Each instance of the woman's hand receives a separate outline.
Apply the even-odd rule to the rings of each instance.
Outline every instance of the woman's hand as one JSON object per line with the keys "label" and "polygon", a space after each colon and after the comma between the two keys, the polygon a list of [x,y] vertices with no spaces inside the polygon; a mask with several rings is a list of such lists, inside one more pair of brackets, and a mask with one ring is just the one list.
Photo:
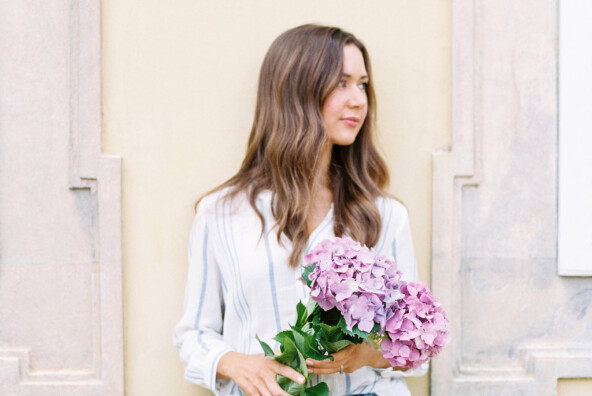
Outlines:
{"label": "woman's hand", "polygon": [[342,372],[346,373],[351,373],[362,367],[367,366],[375,368],[386,368],[391,367],[390,363],[382,356],[381,351],[375,349],[365,342],[360,344],[350,345],[342,350],[332,355],[334,359],[333,361],[329,360],[317,361],[310,358],[306,360],[308,371],[312,374],[330,374]]}
{"label": "woman's hand", "polygon": [[232,379],[248,396],[290,396],[287,392],[283,391],[276,381],[276,375],[279,374],[303,385],[306,379],[300,374],[291,368],[276,361],[271,357],[266,357],[262,354],[254,355],[248,355],[235,352],[228,352],[222,356],[219,361],[217,370],[218,378],[223,379]]}

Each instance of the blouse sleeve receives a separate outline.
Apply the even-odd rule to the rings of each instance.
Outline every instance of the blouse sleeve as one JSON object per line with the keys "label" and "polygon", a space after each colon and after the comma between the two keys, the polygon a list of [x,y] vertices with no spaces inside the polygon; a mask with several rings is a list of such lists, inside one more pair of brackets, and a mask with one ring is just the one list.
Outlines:
{"label": "blouse sleeve", "polygon": [[[390,245],[392,250],[392,255],[395,259],[398,268],[402,273],[404,281],[418,281],[418,273],[417,262],[412,237],[407,209],[400,203],[394,200],[389,200],[391,204],[389,215],[390,221],[384,225],[387,229],[385,233],[385,245]],[[391,368],[376,370],[384,377],[389,377],[393,376],[398,377],[422,376],[427,373],[429,366],[429,362],[426,362],[416,369],[402,371]]]}
{"label": "blouse sleeve", "polygon": [[393,249],[392,255],[393,255],[399,269],[403,275],[403,279],[407,281],[418,281],[418,275],[417,262],[413,243],[408,214],[406,208],[401,205],[398,211],[401,212],[395,217],[399,220],[398,224],[394,224],[392,225],[396,230],[392,243]]}
{"label": "blouse sleeve", "polygon": [[222,333],[223,325],[223,297],[219,270],[214,253],[212,233],[203,210],[199,207],[190,234],[188,252],[188,273],[184,298],[182,318],[175,328],[173,336],[173,344],[178,349],[181,361],[185,369],[184,376],[187,381],[206,387],[216,392],[225,380],[216,380],[216,373],[218,361],[223,354],[231,350],[230,346],[223,341]]}

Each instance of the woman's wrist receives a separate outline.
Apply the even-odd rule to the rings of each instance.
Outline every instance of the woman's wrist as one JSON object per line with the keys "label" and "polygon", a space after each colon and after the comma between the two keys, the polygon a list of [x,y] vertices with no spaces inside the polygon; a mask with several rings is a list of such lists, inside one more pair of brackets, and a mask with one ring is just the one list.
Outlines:
{"label": "woman's wrist", "polygon": [[383,369],[391,367],[390,363],[382,356],[381,351],[374,348],[373,346],[366,342],[356,345],[358,359],[357,360],[360,367],[368,366],[377,369]]}
{"label": "woman's wrist", "polygon": [[229,351],[221,356],[218,362],[217,368],[216,370],[218,379],[232,379],[231,374],[236,371],[234,369],[236,360],[241,358],[241,354],[233,351]]}
{"label": "woman's wrist", "polygon": [[374,348],[371,345],[365,344],[365,347],[368,348],[370,361],[370,366],[377,369],[383,369],[390,368],[391,366],[387,359],[383,358],[381,351]]}

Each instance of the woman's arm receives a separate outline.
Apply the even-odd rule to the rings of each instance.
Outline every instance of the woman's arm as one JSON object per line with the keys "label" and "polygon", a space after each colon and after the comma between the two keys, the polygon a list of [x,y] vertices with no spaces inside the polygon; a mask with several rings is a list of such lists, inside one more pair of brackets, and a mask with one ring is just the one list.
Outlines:
{"label": "woman's arm", "polygon": [[177,325],[174,332],[173,341],[178,350],[185,369],[185,379],[193,383],[215,390],[226,381],[232,380],[249,395],[266,395],[270,394],[289,396],[286,392],[282,391],[276,380],[276,375],[280,374],[297,382],[304,383],[304,377],[291,368],[263,355],[248,355],[235,352],[223,339],[223,310],[224,302],[220,271],[216,258],[214,246],[218,242],[213,221],[208,221],[208,211],[206,198],[200,205],[190,232],[188,255],[189,267],[184,302],[182,319]]}
{"label": "woman's arm", "polygon": [[175,328],[172,342],[179,351],[181,361],[185,369],[185,379],[193,383],[212,389],[216,389],[216,369],[219,360],[223,355],[231,350],[231,346],[224,342],[222,335],[223,317],[223,300],[220,275],[213,248],[214,243],[212,222],[208,220],[208,212],[201,206],[207,206],[204,198],[199,207],[191,229],[188,252],[188,271],[183,308],[182,318]]}
{"label": "woman's arm", "polygon": [[[382,355],[380,351],[375,349],[364,341],[362,344],[351,345],[332,355],[335,360],[316,361],[310,358],[306,360],[309,373],[316,374],[331,374],[340,372],[342,367],[344,373],[351,373],[362,367],[368,366],[378,369],[385,369],[391,367],[390,363]],[[402,368],[393,368],[396,370],[405,371],[408,369]]]}
{"label": "woman's arm", "polygon": [[231,379],[245,392],[249,395],[278,395],[289,396],[289,394],[281,389],[276,380],[276,375],[278,374],[291,379],[297,383],[304,384],[305,378],[290,367],[282,364],[270,357],[266,357],[262,354],[256,355],[248,355],[235,352],[227,352],[220,360],[218,364],[218,378],[223,379]]}

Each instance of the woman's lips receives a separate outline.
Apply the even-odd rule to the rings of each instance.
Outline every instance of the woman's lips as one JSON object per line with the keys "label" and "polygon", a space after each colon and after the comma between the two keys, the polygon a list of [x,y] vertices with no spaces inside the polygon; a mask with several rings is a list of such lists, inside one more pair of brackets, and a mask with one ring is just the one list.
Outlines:
{"label": "woman's lips", "polygon": [[345,117],[347,118],[342,118],[342,122],[343,120],[348,126],[353,127],[357,127],[360,122],[360,118],[358,117]]}

